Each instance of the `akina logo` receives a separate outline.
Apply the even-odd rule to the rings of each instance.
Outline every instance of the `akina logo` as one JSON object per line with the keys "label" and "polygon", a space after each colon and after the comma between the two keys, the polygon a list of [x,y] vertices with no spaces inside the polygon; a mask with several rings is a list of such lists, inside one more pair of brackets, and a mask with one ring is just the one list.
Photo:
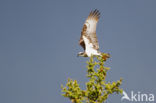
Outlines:
{"label": "akina logo", "polygon": [[148,93],[143,93],[139,91],[137,92],[131,91],[129,96],[125,91],[123,91],[123,95],[121,99],[121,101],[127,100],[128,101],[140,102],[138,101],[143,102],[147,102],[145,103],[149,102],[153,102],[154,100],[154,94],[150,93],[146,94]]}

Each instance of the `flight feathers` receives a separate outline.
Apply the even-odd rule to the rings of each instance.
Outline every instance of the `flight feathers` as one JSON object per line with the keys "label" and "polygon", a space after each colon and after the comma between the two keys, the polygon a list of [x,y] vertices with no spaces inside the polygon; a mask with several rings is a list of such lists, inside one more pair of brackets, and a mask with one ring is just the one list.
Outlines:
{"label": "flight feathers", "polygon": [[80,38],[79,43],[83,48],[85,51],[86,47],[85,49],[86,44],[83,39],[82,36],[84,36],[88,39],[90,43],[92,43],[94,49],[99,50],[99,45],[96,34],[96,26],[98,21],[100,17],[100,12],[96,9],[93,11],[91,11],[83,26],[81,33],[81,37]]}

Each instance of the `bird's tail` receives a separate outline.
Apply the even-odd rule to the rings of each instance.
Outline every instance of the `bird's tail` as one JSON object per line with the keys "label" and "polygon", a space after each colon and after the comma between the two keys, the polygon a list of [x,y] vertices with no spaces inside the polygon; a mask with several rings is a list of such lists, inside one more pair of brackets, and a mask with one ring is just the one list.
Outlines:
{"label": "bird's tail", "polygon": [[110,59],[110,54],[108,53],[101,53],[103,60],[106,61],[109,57]]}

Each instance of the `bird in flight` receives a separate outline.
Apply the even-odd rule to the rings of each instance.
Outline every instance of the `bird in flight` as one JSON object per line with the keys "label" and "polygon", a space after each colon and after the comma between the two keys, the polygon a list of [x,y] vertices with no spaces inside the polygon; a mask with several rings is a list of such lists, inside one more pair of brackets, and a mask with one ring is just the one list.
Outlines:
{"label": "bird in flight", "polygon": [[[99,10],[95,9],[96,10],[91,11],[83,26],[83,28],[81,32],[81,36],[79,42],[79,43],[82,47],[84,50],[84,52],[80,52],[79,51],[78,56],[86,57],[97,56],[102,56],[103,53],[99,51],[99,45],[96,34],[96,26],[100,17],[100,13]],[[109,54],[108,54],[104,56],[107,58],[109,58]]]}

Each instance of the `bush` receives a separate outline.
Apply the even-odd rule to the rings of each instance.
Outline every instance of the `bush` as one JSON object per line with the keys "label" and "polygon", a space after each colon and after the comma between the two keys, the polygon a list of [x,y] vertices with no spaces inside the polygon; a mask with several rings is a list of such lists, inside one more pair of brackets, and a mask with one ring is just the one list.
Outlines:
{"label": "bush", "polygon": [[[89,80],[90,81],[86,82],[86,90],[82,90],[79,86],[79,85],[76,80],[73,80],[69,78],[67,83],[66,86],[61,85],[62,90],[63,94],[61,94],[65,97],[69,98],[72,102],[73,103],[84,103],[82,102],[89,103],[101,103],[105,102],[110,94],[117,93],[117,94],[121,93],[122,95],[122,89],[119,88],[122,82],[122,79],[118,80],[119,81],[113,82],[112,83],[105,81],[107,72],[110,68],[104,66],[104,64],[106,61],[110,56],[107,54],[103,54],[103,55],[99,57],[97,56],[92,56],[87,63],[87,78],[89,78]],[[97,60],[94,60],[95,59]]]}

